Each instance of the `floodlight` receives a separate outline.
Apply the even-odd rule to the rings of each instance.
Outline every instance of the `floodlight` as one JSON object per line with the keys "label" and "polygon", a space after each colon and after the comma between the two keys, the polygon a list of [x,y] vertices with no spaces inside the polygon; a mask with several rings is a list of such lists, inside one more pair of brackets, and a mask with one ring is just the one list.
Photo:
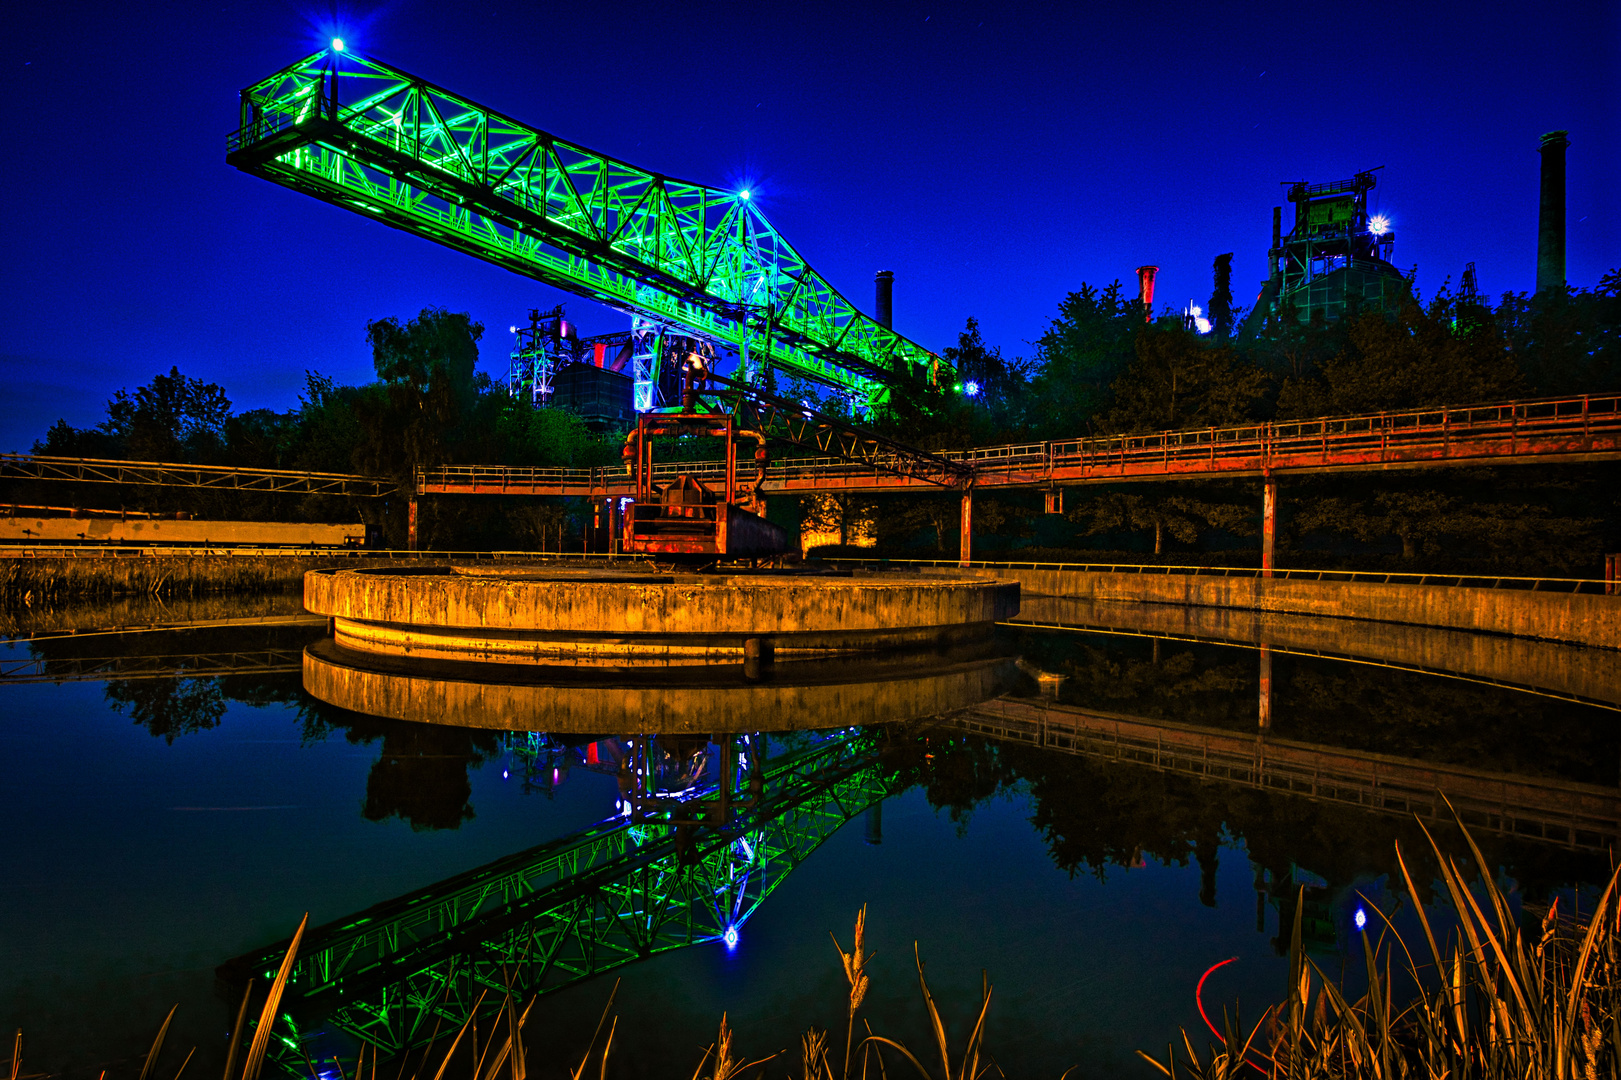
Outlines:
{"label": "floodlight", "polygon": [[750,199],[750,189],[744,189],[739,193],[742,200],[747,201]]}
{"label": "floodlight", "polygon": [[334,52],[342,53],[345,49],[345,44],[342,38],[334,38],[331,42],[331,47]]}
{"label": "floodlight", "polygon": [[1382,235],[1390,231],[1390,222],[1387,216],[1382,215],[1378,215],[1370,219],[1369,226],[1370,233],[1376,236]]}

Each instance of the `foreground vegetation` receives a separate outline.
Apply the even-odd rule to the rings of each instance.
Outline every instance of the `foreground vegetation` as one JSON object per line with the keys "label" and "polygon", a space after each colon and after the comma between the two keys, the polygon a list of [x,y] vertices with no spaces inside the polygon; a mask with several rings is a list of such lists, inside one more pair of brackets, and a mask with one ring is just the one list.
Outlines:
{"label": "foreground vegetation", "polygon": [[[1621,869],[1617,869],[1591,912],[1562,911],[1557,899],[1538,921],[1516,913],[1500,887],[1481,871],[1489,865],[1465,828],[1463,834],[1478,875],[1474,887],[1458,859],[1446,855],[1426,830],[1451,910],[1427,910],[1398,845],[1395,859],[1424,942],[1415,948],[1397,931],[1391,915],[1368,903],[1382,926],[1369,926],[1363,949],[1366,988],[1354,999],[1305,952],[1298,903],[1291,941],[1288,991],[1250,1029],[1223,1009],[1224,1027],[1202,1051],[1185,1030],[1163,1059],[1138,1051],[1161,1076],[1211,1080],[1253,1075],[1280,1080],[1499,1080],[1573,1080],[1621,1074]],[[979,1001],[962,1014],[968,1035],[954,1046],[949,1024],[929,987],[921,954],[913,947],[930,1046],[919,1051],[876,1031],[862,1009],[870,988],[864,909],[858,912],[849,950],[833,938],[847,987],[844,1033],[809,1027],[795,1048],[752,1060],[737,1046],[724,1014],[692,1070],[693,1080],[778,1075],[824,1080],[912,1075],[953,1080],[1005,1075],[985,1038],[993,988],[984,979]],[[426,1048],[386,1067],[415,1080],[469,1074],[483,1080],[522,1080],[533,1072],[558,1068],[554,1055],[544,1062],[525,1045],[524,1031],[536,1002],[496,990],[482,994],[473,1013],[489,1003],[482,1047],[472,1017],[455,1031],[435,1029]],[[264,1073],[285,986],[309,919],[305,916],[248,1032],[251,983],[241,999],[226,1055],[223,1080],[257,1080]],[[614,1058],[616,986],[587,1045],[567,1071],[572,1080],[618,1071]],[[313,1079],[376,1075],[380,1063],[363,1049],[353,1061],[305,1059],[296,1071]],[[158,1068],[174,1014],[171,1009],[140,1066],[139,1080],[180,1080],[197,1049],[193,1047],[172,1073]],[[24,1080],[21,1031],[12,1048],[11,1079]],[[671,1061],[658,1072],[683,1076],[685,1066]]]}
{"label": "foreground vegetation", "polygon": [[[1339,322],[1243,321],[1224,284],[1209,301],[1217,329],[1201,336],[1170,312],[1153,319],[1116,284],[1071,292],[1025,358],[1004,356],[971,319],[943,357],[958,371],[958,383],[897,385],[887,405],[861,422],[929,449],[1383,411],[1518,398],[1621,391],[1621,273],[1618,269],[1591,288],[1539,295],[1507,294],[1494,306],[1476,294],[1410,297],[1397,313],[1354,313]],[[363,473],[408,480],[417,464],[618,465],[620,434],[593,431],[565,410],[528,408],[476,365],[484,328],[466,315],[430,308],[407,322],[385,317],[367,325],[377,381],[350,387],[311,371],[296,409],[233,411],[224,388],[172,371],[110,400],[105,422],[82,430],[59,420],[34,447],[47,454]],[[1597,575],[1601,554],[1621,550],[1621,511],[1608,466],[1523,467],[1289,481],[1283,494],[1279,551],[1317,567],[1371,559],[1394,568]],[[1062,517],[1045,517],[1038,494],[987,495],[976,501],[976,548],[985,558],[1009,549],[1043,548],[1050,557],[1083,558],[1088,549],[1168,556],[1254,555],[1260,501],[1254,483],[1205,481],[1076,490]],[[862,532],[885,554],[950,553],[958,534],[955,496],[779,499],[772,513],[788,524],[802,517],[834,541]],[[418,527],[425,546],[450,549],[521,548],[561,534],[576,546],[590,511],[583,500],[447,499],[424,500]],[[130,488],[98,492],[115,505],[219,517],[282,520],[363,520],[396,547],[405,544],[405,502]],[[12,485],[0,501],[72,505],[76,489]],[[834,413],[847,406],[812,385],[776,387]]]}

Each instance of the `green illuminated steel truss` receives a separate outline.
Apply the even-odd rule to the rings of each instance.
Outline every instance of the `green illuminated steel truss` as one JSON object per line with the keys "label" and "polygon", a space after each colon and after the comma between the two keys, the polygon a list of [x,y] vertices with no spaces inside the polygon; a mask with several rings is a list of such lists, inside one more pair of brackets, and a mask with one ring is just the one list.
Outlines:
{"label": "green illuminated steel truss", "polygon": [[679,326],[737,348],[746,355],[876,402],[894,377],[938,378],[939,358],[859,312],[796,252],[743,193],[717,190],[643,170],[550,135],[372,59],[327,50],[312,55],[241,91],[240,128],[228,138],[227,162],[245,171],[637,316]]}
{"label": "green illuminated steel truss", "polygon": [[[436,1031],[454,1031],[473,1013],[486,990],[484,1009],[494,1012],[508,990],[519,1000],[565,988],[593,975],[670,950],[722,939],[729,928],[740,927],[792,870],[851,818],[895,792],[899,783],[881,764],[871,738],[839,736],[767,763],[763,798],[724,830],[706,828],[679,837],[674,825],[634,825],[619,817],[313,930],[306,936],[290,975],[272,1054],[296,1075],[304,1072],[301,1041],[325,1029],[342,1031],[379,1049],[385,1057],[424,1045]],[[231,961],[219,970],[227,985],[275,975],[286,942]]]}

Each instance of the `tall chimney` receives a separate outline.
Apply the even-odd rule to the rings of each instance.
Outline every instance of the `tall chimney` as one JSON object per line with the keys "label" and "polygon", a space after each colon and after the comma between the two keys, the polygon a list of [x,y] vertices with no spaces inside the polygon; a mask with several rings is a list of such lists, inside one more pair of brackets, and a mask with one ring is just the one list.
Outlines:
{"label": "tall chimney", "polygon": [[1539,148],[1541,163],[1536,292],[1540,294],[1546,290],[1564,291],[1566,281],[1566,149],[1569,145],[1568,132],[1556,129],[1541,136]]}
{"label": "tall chimney", "polygon": [[1155,276],[1159,267],[1151,265],[1137,267],[1136,273],[1139,279],[1139,298],[1145,308],[1145,322],[1152,320],[1152,308],[1154,293]]}
{"label": "tall chimney", "polygon": [[1270,255],[1270,276],[1275,277],[1279,272],[1281,261],[1281,231],[1282,207],[1274,207],[1272,235],[1272,249]]}
{"label": "tall chimney", "polygon": [[881,270],[875,275],[876,293],[876,321],[886,329],[893,329],[892,318],[893,285],[894,273],[889,270]]}

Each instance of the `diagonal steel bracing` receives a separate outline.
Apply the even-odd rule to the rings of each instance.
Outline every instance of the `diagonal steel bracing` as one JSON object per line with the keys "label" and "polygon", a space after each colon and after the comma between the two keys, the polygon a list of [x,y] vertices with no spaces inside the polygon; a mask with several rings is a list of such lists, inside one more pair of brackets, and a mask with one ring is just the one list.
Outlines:
{"label": "diagonal steel bracing", "polygon": [[[322,1027],[340,1030],[381,1050],[385,1056],[426,1044],[436,1027],[453,1031],[475,1012],[482,992],[491,1011],[508,990],[524,1001],[631,962],[692,944],[716,941],[746,920],[794,868],[848,820],[896,790],[871,738],[839,734],[767,764],[763,798],[724,828],[681,833],[673,826],[611,819],[572,836],[531,849],[316,929],[306,936],[289,979],[284,1008],[291,1025],[278,1028],[275,1051],[295,1073],[303,1067],[300,1039]],[[245,979],[275,974],[287,942],[230,961],[219,970],[223,981],[240,986]]]}
{"label": "diagonal steel bracing", "polygon": [[856,310],[787,243],[744,192],[722,191],[644,170],[556,137],[375,60],[327,50],[312,55],[241,91],[239,129],[228,138],[229,165],[636,316],[684,327],[800,375],[881,401],[893,376],[938,377],[939,358]]}
{"label": "diagonal steel bracing", "polygon": [[372,497],[390,495],[398,488],[395,482],[384,478],[319,472],[63,457],[0,453],[0,479],[62,480],[140,486],[165,486],[200,489]]}

